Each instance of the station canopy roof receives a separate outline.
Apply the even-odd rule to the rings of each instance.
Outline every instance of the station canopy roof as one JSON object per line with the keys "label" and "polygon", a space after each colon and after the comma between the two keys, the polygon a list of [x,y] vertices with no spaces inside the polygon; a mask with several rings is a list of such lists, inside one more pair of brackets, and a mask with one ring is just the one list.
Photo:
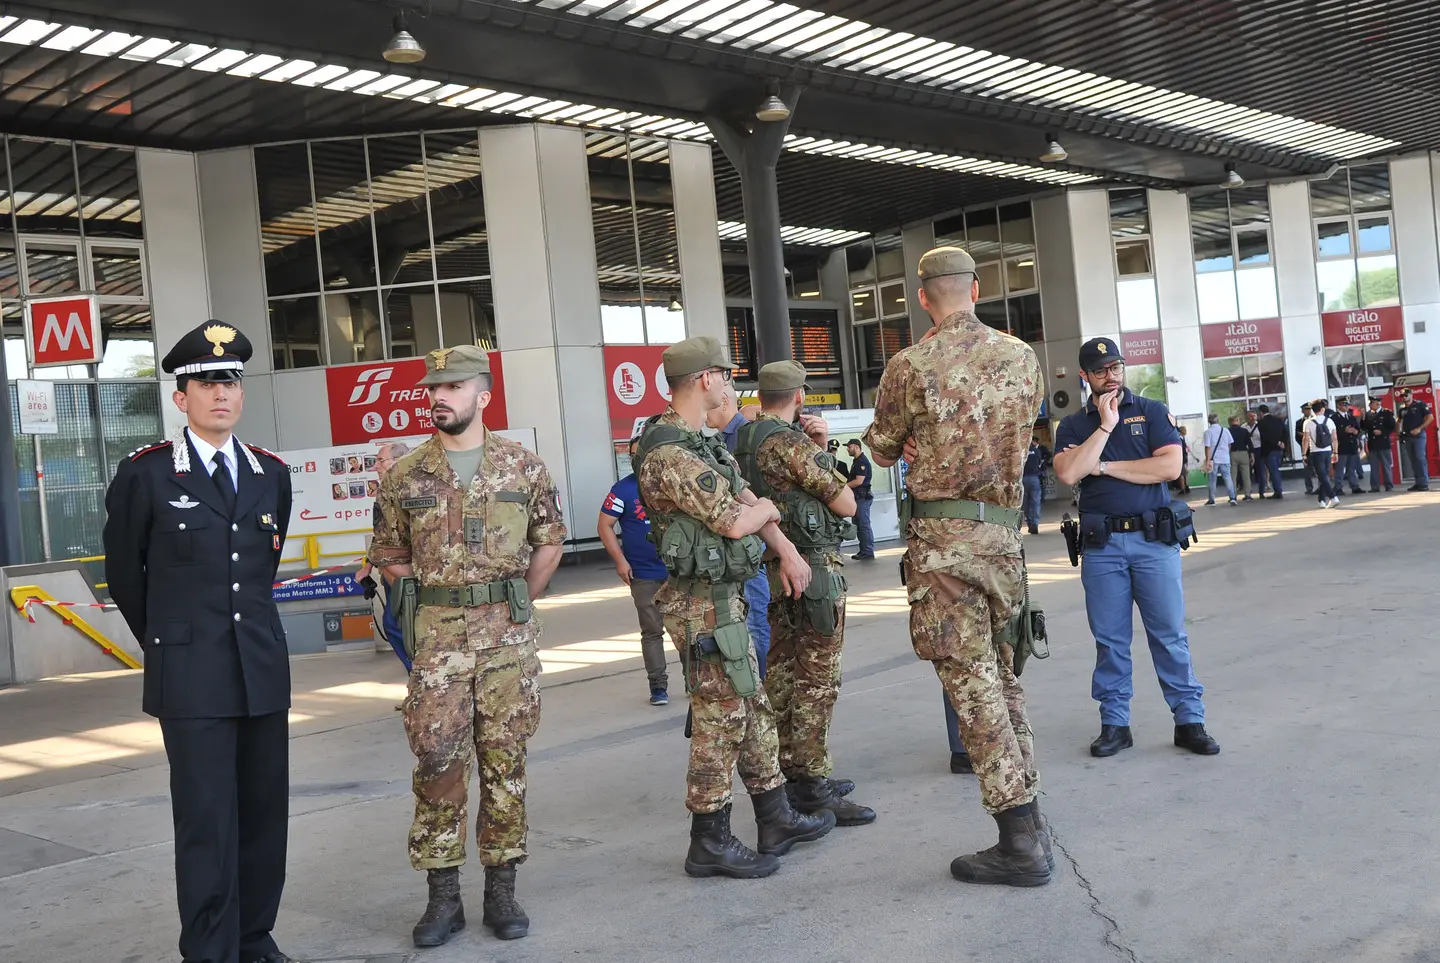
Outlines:
{"label": "station canopy roof", "polygon": [[[1120,181],[1166,189],[1218,185],[1231,163],[1247,181],[1318,174],[1341,162],[1440,147],[1440,8],[1427,0],[1017,0],[440,0],[149,0],[121,5],[92,0],[51,0],[43,6],[6,3],[0,20],[0,129],[13,133],[194,150],[307,138],[483,126],[535,119],[605,131],[710,142],[707,117],[748,121],[767,94],[794,86],[801,91],[778,172],[787,243],[826,247],[947,210],[1078,184]],[[738,178],[716,148],[717,200],[725,238],[744,237]],[[380,57],[401,9],[428,56],[414,66],[392,66]],[[1039,161],[1053,135],[1069,154],[1063,162]]]}

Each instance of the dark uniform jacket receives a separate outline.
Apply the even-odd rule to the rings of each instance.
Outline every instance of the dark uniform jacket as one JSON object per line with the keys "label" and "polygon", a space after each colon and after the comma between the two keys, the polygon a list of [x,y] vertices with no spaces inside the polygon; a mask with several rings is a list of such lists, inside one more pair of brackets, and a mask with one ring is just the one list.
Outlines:
{"label": "dark uniform jacket", "polygon": [[264,715],[288,709],[290,702],[288,646],[272,593],[292,506],[290,469],[273,453],[231,440],[239,484],[233,512],[224,510],[225,500],[187,436],[183,443],[166,442],[139,450],[121,463],[107,493],[104,541],[110,593],[144,651],[143,711],[158,718],[214,718]]}
{"label": "dark uniform jacket", "polygon": [[1363,430],[1372,445],[1379,444],[1388,445],[1397,428],[1397,423],[1394,413],[1389,409],[1383,407],[1375,411],[1367,411],[1362,421]]}

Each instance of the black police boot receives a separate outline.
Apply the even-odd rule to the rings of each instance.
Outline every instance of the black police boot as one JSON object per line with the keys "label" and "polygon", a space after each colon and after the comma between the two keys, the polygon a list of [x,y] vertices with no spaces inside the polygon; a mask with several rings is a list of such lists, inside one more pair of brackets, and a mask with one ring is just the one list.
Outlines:
{"label": "black police boot", "polygon": [[874,810],[842,798],[834,792],[830,781],[824,777],[799,780],[795,795],[795,808],[802,812],[812,814],[827,811],[834,813],[837,826],[857,826],[872,823],[877,818]]}
{"label": "black police boot", "polygon": [[[796,843],[818,840],[827,834],[836,824],[835,814],[828,811],[821,811],[814,815],[805,815],[793,809],[782,787],[779,787],[751,797],[758,829],[757,849],[761,854],[779,857],[787,853]],[[804,792],[806,783],[802,782],[797,788],[797,796]]]}
{"label": "black police boot", "polygon": [[466,923],[459,887],[459,867],[428,870],[429,901],[422,916],[413,929],[413,942],[416,947],[430,947],[444,945],[453,934],[463,929]]}
{"label": "black police boot", "polygon": [[974,774],[973,766],[969,755],[965,752],[956,753],[952,752],[950,758],[950,770],[952,774]]}
{"label": "black police boot", "polygon": [[[838,779],[830,778],[830,784],[836,796],[844,797],[852,793],[856,786],[853,780],[847,779]],[[798,782],[801,777],[787,777],[787,782],[785,786],[785,792],[793,807],[795,803],[795,796]]]}
{"label": "black police boot", "polygon": [[278,949],[264,956],[258,958],[251,963],[300,963]]}
{"label": "black police boot", "polygon": [[1048,822],[1039,810],[1038,795],[1029,805],[1029,813],[1034,824],[1048,869],[1053,873],[1055,866],[1050,829]]}
{"label": "black police boot", "polygon": [[1175,726],[1174,744],[1197,754],[1206,755],[1214,755],[1220,753],[1220,745],[1207,733],[1203,724],[1195,723]]}
{"label": "black police boot", "polygon": [[1051,876],[1034,822],[1030,814],[1030,805],[1026,804],[993,815],[1000,830],[1000,839],[996,846],[972,855],[957,857],[951,864],[952,875],[958,880],[975,883],[1030,887],[1044,885],[1050,881]]}
{"label": "black police boot", "polygon": [[529,919],[515,898],[516,864],[513,860],[498,867],[486,867],[483,912],[483,924],[490,928],[498,939],[507,940],[522,938],[528,935]]}
{"label": "black police boot", "polygon": [[1097,757],[1108,757],[1114,755],[1122,750],[1133,746],[1133,740],[1129,726],[1102,725],[1100,735],[1092,743],[1090,747],[1091,755]]}
{"label": "black police boot", "polygon": [[757,854],[732,835],[730,824],[731,806],[727,804],[723,809],[712,813],[692,813],[691,844],[684,863],[685,872],[692,877],[726,876],[737,879],[763,878],[773,874],[779,867],[777,856]]}

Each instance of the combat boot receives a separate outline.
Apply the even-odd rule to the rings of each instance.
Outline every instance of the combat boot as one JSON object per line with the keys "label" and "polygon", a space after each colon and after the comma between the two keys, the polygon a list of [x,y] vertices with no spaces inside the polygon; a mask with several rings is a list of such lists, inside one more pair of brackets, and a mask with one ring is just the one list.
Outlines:
{"label": "combat boot", "polygon": [[691,844],[684,864],[685,872],[693,877],[725,876],[738,879],[762,878],[773,874],[780,867],[776,856],[757,854],[732,835],[730,824],[731,807],[728,803],[723,809],[712,813],[692,813]]}
{"label": "combat boot", "polygon": [[466,924],[463,905],[459,888],[459,867],[428,870],[429,901],[422,916],[413,929],[413,942],[416,947],[430,947],[444,945],[453,934],[463,929]]}
{"label": "combat boot", "polygon": [[968,882],[1028,887],[1044,885],[1052,879],[1031,813],[1027,804],[994,814],[1000,833],[1000,839],[996,846],[972,855],[958,857],[951,863],[951,872],[956,879]]}
{"label": "combat boot", "polygon": [[812,814],[827,811],[834,813],[837,826],[856,826],[869,824],[876,820],[875,810],[854,803],[843,798],[834,792],[830,780],[822,777],[798,780],[794,800],[794,807],[804,813]]}
{"label": "combat boot", "polygon": [[529,918],[515,899],[516,862],[512,860],[498,867],[485,866],[485,880],[482,923],[490,928],[498,939],[505,940],[519,939],[528,935]]}
{"label": "combat boot", "polygon": [[[763,855],[784,856],[796,843],[818,840],[827,834],[836,824],[836,815],[826,810],[813,815],[800,814],[793,809],[782,787],[778,787],[751,797],[754,808],[758,830],[757,850]],[[797,791],[803,791],[803,781]]]}
{"label": "combat boot", "polygon": [[[851,794],[856,787],[855,781],[848,779],[838,779],[830,778],[829,782],[836,796],[845,797]],[[797,787],[803,777],[788,777],[784,788],[793,808],[795,804]]]}
{"label": "combat boot", "polygon": [[1029,809],[1046,862],[1048,869],[1053,873],[1055,866],[1050,828],[1048,822],[1038,809],[1038,795],[1029,805]]}

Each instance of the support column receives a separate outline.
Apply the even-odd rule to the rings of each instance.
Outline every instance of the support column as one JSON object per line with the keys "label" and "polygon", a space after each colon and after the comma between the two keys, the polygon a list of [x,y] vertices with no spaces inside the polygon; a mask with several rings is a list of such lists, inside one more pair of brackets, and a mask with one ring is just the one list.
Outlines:
{"label": "support column", "polygon": [[1167,383],[1166,398],[1172,413],[1179,417],[1199,415],[1206,411],[1206,393],[1199,323],[1198,297],[1195,282],[1188,199],[1182,192],[1153,190],[1147,192],[1154,268],[1161,328],[1162,348]]}
{"label": "support column", "polygon": [[1325,395],[1327,389],[1319,299],[1316,280],[1314,228],[1312,224],[1308,181],[1270,184],[1269,193],[1272,240],[1282,326],[1286,386],[1291,419],[1298,417],[1300,403]]}
{"label": "support column", "polygon": [[[781,237],[776,166],[789,125],[789,118],[782,121],[755,121],[752,129],[745,130],[726,120],[712,119],[707,123],[730,162],[741,176],[747,245],[756,328],[758,365],[792,358],[792,349]],[[778,94],[792,113],[798,101],[799,89],[791,85]]]}
{"label": "support column", "polygon": [[933,221],[927,221],[902,228],[902,252],[904,264],[904,282],[909,320],[913,342],[918,342],[932,325],[932,320],[926,311],[920,307],[918,296],[920,286],[918,272],[919,262],[923,255],[936,246]]}
{"label": "support column", "polygon": [[706,144],[672,141],[669,145],[671,176],[687,338],[708,334],[725,344],[728,339],[721,254],[717,226],[718,222],[714,189],[714,172],[711,148]]}
{"label": "support column", "polygon": [[1390,166],[1394,225],[1394,243],[1397,253],[1401,299],[1403,308],[1407,366],[1411,371],[1440,369],[1440,263],[1440,254],[1437,250],[1436,201],[1432,180],[1432,165],[1440,161],[1440,155],[1419,155],[1393,161]]}
{"label": "support column", "polygon": [[860,407],[853,329],[853,304],[850,297],[847,247],[837,247],[830,252],[820,269],[821,297],[838,305],[838,332],[842,374],[842,399],[846,408]]}

